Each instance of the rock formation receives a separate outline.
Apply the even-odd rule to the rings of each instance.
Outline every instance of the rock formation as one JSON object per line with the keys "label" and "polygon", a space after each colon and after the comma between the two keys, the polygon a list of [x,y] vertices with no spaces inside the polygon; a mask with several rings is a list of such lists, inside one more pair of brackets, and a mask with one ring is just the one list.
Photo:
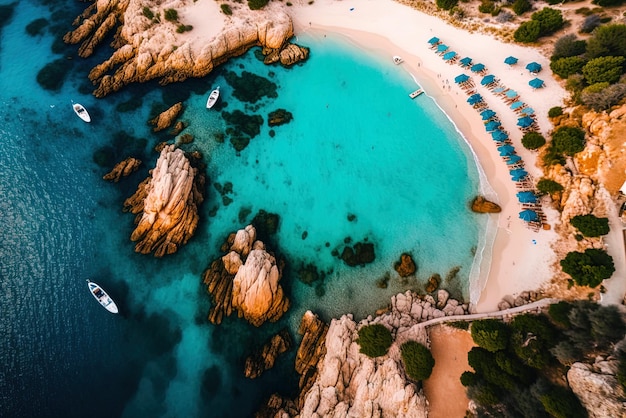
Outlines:
{"label": "rock formation", "polygon": [[357,242],[353,247],[345,246],[340,256],[341,259],[349,266],[353,267],[370,263],[374,261],[375,259],[374,245],[372,243],[362,242]]}
{"label": "rock formation", "polygon": [[394,268],[398,274],[402,277],[407,277],[415,273],[416,267],[414,262],[410,254],[405,253],[401,255],[400,260],[394,264]]}
{"label": "rock formation", "polygon": [[109,181],[117,183],[121,177],[125,177],[131,174],[136,171],[141,164],[141,161],[133,157],[129,157],[119,163],[108,173],[103,176],[103,179]]}
{"label": "rock formation", "polygon": [[487,200],[481,196],[477,196],[473,201],[471,205],[471,211],[478,213],[497,213],[501,212],[501,207],[495,203],[491,202]]}
{"label": "rock formation", "polygon": [[264,243],[256,239],[256,229],[251,225],[230,235],[222,249],[228,253],[212,263],[203,275],[203,279],[213,299],[213,305],[209,314],[209,320],[214,323],[220,323],[224,315],[230,315],[233,310],[237,310],[239,316],[243,317],[255,326],[259,326],[268,320],[273,322],[279,319],[289,308],[289,302],[282,288],[278,283],[282,276],[282,262],[278,262],[274,256],[266,248]]}
{"label": "rock formation", "polygon": [[287,329],[283,329],[272,337],[262,348],[246,358],[244,369],[244,373],[246,377],[253,379],[259,376],[265,371],[273,367],[278,356],[291,348],[292,340],[290,335]]}
{"label": "rock formation", "polygon": [[136,193],[124,202],[124,210],[137,215],[135,221],[136,227],[131,236],[131,240],[137,243],[135,247],[136,251],[145,254],[153,252],[156,257],[174,253],[182,245],[186,244],[193,235],[199,222],[198,207],[203,202],[204,175],[191,165],[189,158],[183,151],[172,146],[165,146],[161,152],[155,168],[151,171],[151,175],[139,185]]}
{"label": "rock formation", "polygon": [[148,122],[156,127],[152,128],[154,132],[158,132],[167,128],[171,126],[181,113],[183,109],[182,102],[179,102],[163,112],[153,119]]}
{"label": "rock formation", "polygon": [[[210,73],[215,67],[231,58],[242,54],[254,46],[263,46],[270,62],[279,61],[287,66],[308,57],[308,49],[289,44],[288,40],[293,36],[293,25],[291,19],[283,10],[284,5],[271,2],[261,10],[250,10],[247,4],[229,3],[234,13],[229,17],[220,12],[218,3],[197,2],[193,0],[172,0],[165,2],[154,0],[96,0],[73,22],[77,29],[64,35],[64,42],[71,44],[80,44],[79,53],[80,57],[88,57],[109,34],[115,32],[112,45],[115,50],[111,57],[91,70],[89,78],[96,86],[94,96],[103,97],[129,84],[157,79],[163,85],[174,82],[179,82],[191,77],[203,77]],[[177,32],[178,26],[189,22],[168,21],[163,12],[167,9],[184,11],[186,19],[197,19],[199,24],[204,19],[220,27],[197,29],[182,33]]]}
{"label": "rock formation", "polygon": [[605,360],[599,357],[594,365],[590,365],[582,363],[574,363],[567,373],[567,377],[569,385],[572,390],[577,396],[589,414],[589,418],[612,417],[622,417],[626,416],[626,399],[622,390],[615,377],[617,368],[617,360]]}

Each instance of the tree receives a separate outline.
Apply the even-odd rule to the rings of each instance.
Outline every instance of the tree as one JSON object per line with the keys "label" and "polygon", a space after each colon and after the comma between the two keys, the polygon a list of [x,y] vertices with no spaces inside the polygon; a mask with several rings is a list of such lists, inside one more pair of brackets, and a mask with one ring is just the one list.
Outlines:
{"label": "tree", "polygon": [[553,418],[586,418],[587,414],[586,411],[576,396],[572,391],[559,386],[555,386],[550,390],[541,396],[540,400],[546,410]]}
{"label": "tree", "polygon": [[612,257],[603,250],[593,248],[585,250],[585,252],[569,252],[564,259],[559,262],[563,271],[571,276],[575,283],[581,286],[588,286],[595,289],[602,281],[611,277],[615,270]]}
{"label": "tree", "polygon": [[544,137],[540,133],[531,131],[523,135],[521,141],[524,147],[530,150],[534,150],[541,147],[541,146],[545,145],[546,141]]}
{"label": "tree", "polygon": [[479,346],[491,352],[495,352],[506,348],[508,343],[510,332],[506,324],[498,320],[492,319],[487,319],[483,320],[475,321],[471,324],[471,335],[475,343]]}
{"label": "tree", "polygon": [[174,9],[165,9],[164,12],[164,16],[167,21],[174,22],[178,20],[178,14],[176,10]]}
{"label": "tree", "polygon": [[571,325],[569,318],[569,313],[573,307],[569,302],[561,301],[555,304],[551,304],[549,307],[548,313],[551,320],[558,326],[565,328],[569,328]]}
{"label": "tree", "polygon": [[252,10],[259,10],[266,6],[268,4],[269,0],[248,0],[248,5],[251,11]]}
{"label": "tree", "polygon": [[524,14],[526,12],[531,10],[532,6],[529,0],[515,0],[515,1],[512,6],[512,9],[515,14],[519,16],[520,15]]}
{"label": "tree", "polygon": [[564,189],[562,185],[555,181],[547,178],[541,178],[537,184],[537,188],[539,192],[544,193],[550,194],[562,191]]}
{"label": "tree", "polygon": [[619,348],[618,353],[618,361],[619,359],[617,374],[616,372],[616,377],[623,390],[626,390],[626,352]]}
{"label": "tree", "polygon": [[580,32],[583,33],[590,33],[601,24],[601,20],[600,16],[596,14],[592,14],[592,15],[587,16],[581,24],[580,28]]}
{"label": "tree", "polygon": [[575,34],[568,34],[558,39],[555,43],[552,56],[551,57],[551,61],[561,58],[570,57],[584,54],[586,50],[586,41],[578,39]]}
{"label": "tree", "polygon": [[457,6],[458,2],[458,0],[436,0],[436,5],[441,9],[446,10],[450,10],[456,6]]}
{"label": "tree", "polygon": [[581,72],[586,63],[585,59],[579,56],[562,57],[551,62],[550,65],[551,70],[562,78],[567,78],[571,75]]}
{"label": "tree", "polygon": [[626,25],[622,24],[613,24],[611,25],[601,26],[596,29],[588,41],[586,55],[590,58],[596,58],[602,56],[626,56]]}
{"label": "tree", "polygon": [[579,348],[570,342],[565,340],[560,342],[555,346],[550,349],[550,351],[555,358],[562,364],[566,366],[570,366],[574,363],[582,359],[583,355]]}
{"label": "tree", "polygon": [[512,335],[511,333],[510,345],[517,356],[522,362],[531,367],[540,370],[550,363],[552,359],[549,350],[557,343],[557,331],[545,316],[526,314],[516,316],[511,323]]}
{"label": "tree", "polygon": [[386,354],[393,341],[391,333],[386,327],[381,324],[370,324],[362,327],[358,332],[358,337],[356,341],[360,346],[360,352],[372,358],[382,356]]}
{"label": "tree", "polygon": [[427,379],[431,375],[435,362],[434,358],[428,348],[418,342],[412,341],[408,341],[401,346],[401,354],[407,375],[412,379],[418,381]]}
{"label": "tree", "polygon": [[551,108],[550,108],[548,112],[548,116],[551,118],[557,117],[562,115],[563,114],[563,110],[562,107],[558,106],[556,106]]}
{"label": "tree", "polygon": [[521,24],[518,28],[514,33],[514,37],[515,41],[525,43],[531,43],[536,41],[540,37],[541,31],[541,27],[540,23],[534,20],[530,20]]}
{"label": "tree", "polygon": [[571,156],[583,150],[584,148],[584,142],[585,132],[579,128],[566,126],[562,126],[555,131],[552,136],[552,140],[555,151],[561,153]]}
{"label": "tree", "polygon": [[589,237],[597,237],[608,234],[610,229],[609,224],[608,218],[599,218],[591,214],[585,215],[578,215],[571,218],[570,223],[581,232],[584,236]]}
{"label": "tree", "polygon": [[[583,90],[580,96],[580,99],[583,104],[598,112],[608,109],[615,105],[619,104],[626,96],[626,84],[619,83],[610,85],[600,91],[593,91],[587,88]],[[603,85],[599,83],[594,86]]]}
{"label": "tree", "polygon": [[624,70],[623,66],[626,58],[622,56],[604,56],[589,60],[582,69],[582,72],[588,84],[607,82],[611,84],[617,82]]}
{"label": "tree", "polygon": [[589,319],[591,327],[591,333],[597,345],[602,348],[606,348],[611,344],[616,342],[622,339],[626,332],[626,325],[623,320],[620,312],[615,305],[609,305],[605,306],[601,306],[596,310],[589,313]]}
{"label": "tree", "polygon": [[623,4],[625,0],[593,0],[592,3],[598,5],[602,7],[608,7],[619,6]]}
{"label": "tree", "polygon": [[556,9],[546,7],[540,11],[534,13],[531,17],[532,20],[539,22],[540,26],[540,36],[548,35],[553,33],[560,29],[565,23],[561,11]]}

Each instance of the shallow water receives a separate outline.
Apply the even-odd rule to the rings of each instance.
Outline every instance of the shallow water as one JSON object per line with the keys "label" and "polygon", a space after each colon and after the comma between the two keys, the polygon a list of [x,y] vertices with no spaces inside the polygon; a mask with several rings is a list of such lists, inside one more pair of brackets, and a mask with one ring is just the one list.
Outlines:
{"label": "shallow water", "polygon": [[[387,303],[391,294],[422,284],[433,272],[443,276],[455,266],[461,266],[457,282],[449,285],[466,297],[473,254],[485,225],[466,208],[480,187],[471,153],[447,119],[426,95],[412,101],[407,96],[415,84],[386,57],[369,56],[338,38],[299,38],[299,42],[313,49],[308,63],[289,69],[262,66],[251,52],[206,78],[162,89],[153,84],[131,87],[102,101],[91,97],[86,73],[110,52],[104,46],[90,60],[77,59],[75,46],[56,54],[50,51],[55,37],[63,34],[81,10],[79,2],[61,2],[48,6],[34,2],[18,2],[8,23],[0,29],[0,188],[3,219],[0,246],[0,287],[5,298],[0,308],[0,416],[109,416],[248,416],[269,393],[294,389],[293,351],[255,382],[242,378],[243,357],[269,335],[287,325],[293,332],[306,308],[329,318],[349,311],[362,318]],[[170,137],[153,134],[146,123],[155,106],[161,108],[183,98],[186,109],[183,117],[196,139],[188,148],[204,152],[210,184],[233,182],[232,203],[226,206],[212,185],[201,208],[202,224],[191,242],[175,255],[160,260],[134,253],[130,237],[134,217],[121,211],[122,204],[156,162],[155,144]],[[283,320],[257,329],[234,317],[216,327],[205,322],[210,302],[201,283],[201,273],[219,253],[218,248],[227,233],[242,227],[261,209],[281,215],[281,223],[275,241],[290,264],[283,281],[293,305]],[[206,96],[214,85],[221,85],[224,110],[261,114],[266,121],[268,112],[282,107],[293,113],[293,122],[271,129],[265,124],[247,148],[238,154],[229,143],[215,140],[226,127],[218,111],[205,110]],[[221,74],[227,69],[239,73],[245,69],[278,83],[278,99],[265,99],[253,106],[236,101]],[[140,172],[114,186],[100,179],[107,170],[94,162],[94,153],[105,146],[116,161],[134,154],[145,162]],[[376,261],[368,266],[350,268],[331,254],[348,239],[375,243]],[[63,87],[55,93],[44,90],[34,81],[45,64],[68,55],[73,57]],[[121,316],[112,316],[95,303],[84,284],[89,277],[107,290],[121,307]],[[391,268],[402,252],[411,252],[418,265],[417,279],[402,284]],[[328,274],[322,282],[310,287],[300,282],[293,270],[309,262]],[[50,23],[41,36],[28,36],[23,28],[38,17],[47,17]],[[84,124],[71,112],[71,100],[80,101],[90,112],[94,123]],[[115,107],[135,97],[142,107],[121,114]],[[388,289],[378,289],[375,280],[391,271]],[[251,211],[242,224],[239,218],[243,208]]]}

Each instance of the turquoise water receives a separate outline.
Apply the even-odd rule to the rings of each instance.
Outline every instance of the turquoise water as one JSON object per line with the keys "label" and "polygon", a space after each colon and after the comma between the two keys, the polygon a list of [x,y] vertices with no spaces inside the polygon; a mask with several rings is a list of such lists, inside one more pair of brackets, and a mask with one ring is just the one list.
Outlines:
{"label": "turquoise water", "polygon": [[[206,78],[160,89],[156,84],[134,86],[100,101],[92,97],[86,73],[111,52],[104,46],[89,60],[76,58],[76,47],[65,47],[55,53],[50,49],[82,10],[79,2],[14,2],[12,18],[0,29],[0,188],[3,219],[0,246],[0,288],[4,297],[0,312],[0,416],[25,417],[249,416],[270,393],[294,389],[293,351],[255,382],[242,378],[243,359],[254,346],[284,325],[294,331],[304,310],[310,309],[327,318],[351,311],[361,318],[387,303],[390,295],[424,281],[435,271],[443,275],[460,265],[457,292],[467,295],[474,250],[485,225],[466,209],[468,202],[479,190],[478,174],[470,152],[447,119],[426,95],[412,102],[406,94],[415,88],[413,81],[386,58],[355,51],[344,39],[301,37],[299,42],[312,48],[310,61],[289,70],[261,65],[251,52],[224,67],[237,73],[245,69],[278,83],[278,99],[265,99],[253,106],[238,102],[219,71]],[[170,137],[153,134],[146,123],[154,106],[170,105],[181,99],[186,103],[183,117],[196,139],[188,148],[203,151],[211,183],[233,183],[232,203],[225,207],[216,189],[209,185],[197,235],[176,255],[159,260],[134,253],[130,237],[134,217],[121,211],[122,203],[155,164],[154,145]],[[293,305],[282,321],[256,329],[233,317],[216,327],[205,321],[210,302],[201,283],[201,273],[218,254],[218,247],[228,233],[244,226],[238,218],[242,209],[251,210],[246,222],[260,209],[280,214],[281,222],[275,242],[290,264],[283,281]],[[277,108],[287,108],[295,117],[290,124],[273,128],[274,138],[266,124],[246,149],[237,154],[228,142],[218,143],[215,136],[226,128],[219,112],[204,109],[207,93],[219,83],[227,111],[238,109],[264,116]],[[134,154],[146,163],[139,172],[115,186],[100,179],[107,170],[94,163],[94,152],[104,148],[118,160]],[[331,254],[348,238],[374,243],[377,261],[364,267],[349,268]],[[68,56],[69,71],[60,91],[44,91],[36,82],[37,73],[46,63]],[[93,301],[84,283],[88,277],[105,287],[121,307],[121,316],[111,316]],[[412,253],[418,265],[418,279],[403,283],[393,274],[392,263],[405,251]],[[308,287],[297,279],[294,269],[309,262],[328,273],[323,282]],[[88,107],[94,123],[84,124],[71,111],[71,99]],[[23,28],[40,16],[51,22],[39,36],[28,36]],[[132,99],[141,100],[141,107],[123,114],[115,107]],[[378,289],[375,280],[392,271],[388,289]]]}

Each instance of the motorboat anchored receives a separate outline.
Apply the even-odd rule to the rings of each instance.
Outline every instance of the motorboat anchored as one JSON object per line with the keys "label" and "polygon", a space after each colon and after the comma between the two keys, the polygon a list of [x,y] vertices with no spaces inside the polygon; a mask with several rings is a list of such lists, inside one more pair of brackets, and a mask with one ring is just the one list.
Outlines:
{"label": "motorboat anchored", "polygon": [[97,284],[87,279],[88,286],[91,294],[102,306],[110,312],[116,314],[118,313],[118,307],[108,294]]}
{"label": "motorboat anchored", "polygon": [[207,108],[209,109],[213,107],[217,101],[219,97],[220,91],[220,87],[219,86],[211,92],[207,100],[206,107]]}
{"label": "motorboat anchored", "polygon": [[78,103],[73,103],[72,105],[73,109],[77,116],[87,123],[91,122],[91,119],[89,114],[83,105],[82,105]]}

